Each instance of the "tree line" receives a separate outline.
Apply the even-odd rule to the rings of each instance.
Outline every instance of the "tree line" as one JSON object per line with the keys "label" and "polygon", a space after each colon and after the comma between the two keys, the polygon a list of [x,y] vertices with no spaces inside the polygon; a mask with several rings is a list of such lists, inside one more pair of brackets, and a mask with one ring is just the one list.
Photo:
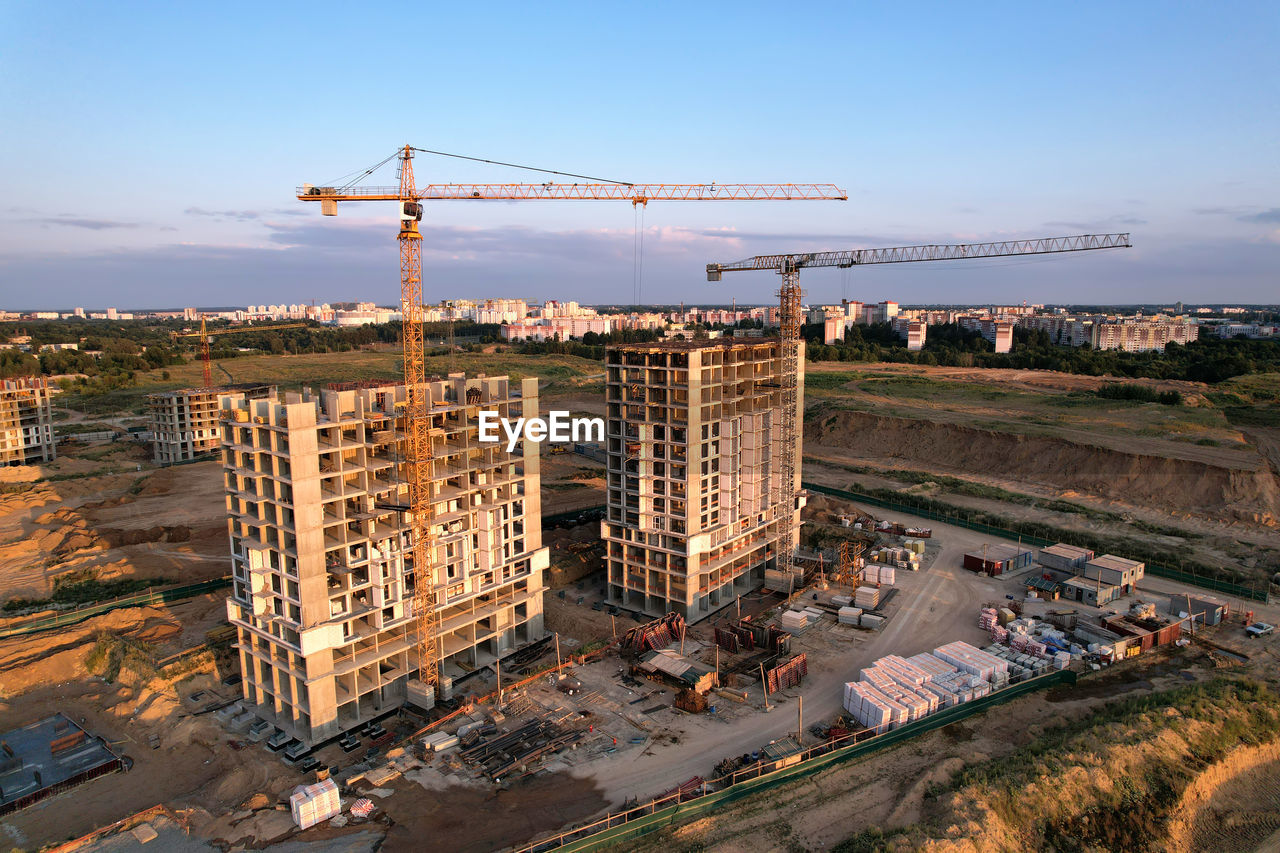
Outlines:
{"label": "tree line", "polygon": [[982,368],[1035,369],[1085,375],[1195,381],[1213,384],[1240,375],[1280,371],[1280,340],[1223,339],[1210,335],[1185,345],[1169,343],[1163,352],[1132,353],[1116,350],[1096,350],[1089,346],[1069,347],[1054,344],[1046,331],[1014,327],[1012,351],[999,355],[979,331],[966,330],[957,324],[929,325],[922,351],[908,351],[904,342],[887,323],[850,326],[844,341],[830,346],[823,343],[823,328],[815,323],[804,327],[808,361],[887,362]]}

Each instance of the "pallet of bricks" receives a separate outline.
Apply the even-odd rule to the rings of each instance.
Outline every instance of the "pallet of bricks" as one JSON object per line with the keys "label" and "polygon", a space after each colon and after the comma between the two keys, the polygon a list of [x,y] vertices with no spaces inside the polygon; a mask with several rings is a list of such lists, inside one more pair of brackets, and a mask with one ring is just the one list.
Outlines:
{"label": "pallet of bricks", "polygon": [[959,641],[910,658],[886,656],[860,672],[860,681],[845,684],[844,706],[863,726],[880,733],[938,710],[985,696],[1008,681],[1007,661]]}
{"label": "pallet of bricks", "polygon": [[1010,632],[1000,623],[999,615],[996,609],[991,607],[980,610],[978,623],[979,627],[987,631],[993,641],[997,643],[1006,643]]}

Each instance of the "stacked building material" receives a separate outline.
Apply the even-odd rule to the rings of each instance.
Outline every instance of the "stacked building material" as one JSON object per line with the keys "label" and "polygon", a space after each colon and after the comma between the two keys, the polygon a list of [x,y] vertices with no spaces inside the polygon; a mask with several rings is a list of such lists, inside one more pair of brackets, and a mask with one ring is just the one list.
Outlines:
{"label": "stacked building material", "polygon": [[982,608],[980,612],[978,623],[979,627],[990,632],[993,627],[999,627],[998,615],[995,608]]}
{"label": "stacked building material", "polygon": [[766,672],[766,681],[768,692],[773,693],[779,690],[799,685],[807,672],[807,659],[805,654],[800,654],[790,660]]}
{"label": "stacked building material", "polygon": [[838,620],[839,624],[850,625],[859,625],[863,611],[859,608],[855,607],[843,606],[838,610]]}
{"label": "stacked building material", "polygon": [[422,742],[423,748],[439,753],[458,746],[460,741],[458,735],[452,735],[446,732],[437,732],[424,738]]}
{"label": "stacked building material", "polygon": [[867,610],[875,609],[879,603],[880,595],[880,591],[877,587],[861,586],[855,590],[854,603],[857,607]]}
{"label": "stacked building material", "polygon": [[873,563],[869,563],[864,570],[864,578],[867,583],[875,583],[883,585],[894,585],[896,581],[896,569],[892,566]]}
{"label": "stacked building material", "polygon": [[994,644],[983,649],[988,653],[1004,659],[1008,664],[1010,682],[1019,682],[1048,671],[1048,661],[1043,658],[1017,651],[1007,646]]}
{"label": "stacked building material", "polygon": [[792,634],[796,634],[803,633],[809,626],[809,620],[807,616],[801,612],[797,611],[786,611],[779,617],[779,623],[783,629]]}
{"label": "stacked building material", "polygon": [[955,674],[957,671],[955,667],[935,655],[928,653],[921,653],[905,659],[907,662],[917,669],[926,673],[930,681],[943,677]]}
{"label": "stacked building material", "polygon": [[885,617],[864,611],[861,615],[859,621],[860,626],[874,630],[880,630],[883,626],[885,622]]}
{"label": "stacked building material", "polygon": [[852,605],[853,600],[851,595],[832,595],[831,602],[834,606],[841,607],[846,607]]}
{"label": "stacked building material", "polygon": [[679,613],[671,612],[665,616],[630,630],[624,637],[623,646],[637,654],[650,650],[660,650],[683,638],[685,631],[685,620]]}
{"label": "stacked building material", "polygon": [[1044,657],[1046,652],[1046,645],[1023,634],[1010,634],[1009,643],[1013,650],[1040,657]]}
{"label": "stacked building material", "polygon": [[937,648],[933,654],[963,671],[984,679],[996,685],[1002,684],[1008,680],[1008,663],[1001,658],[976,648],[969,644],[961,641],[956,641]]}
{"label": "stacked building material", "polygon": [[861,725],[878,733],[882,733],[907,721],[907,709],[887,696],[871,684],[863,682],[850,682],[845,685],[844,707]]}
{"label": "stacked building material", "polygon": [[290,806],[293,819],[300,829],[305,829],[336,816],[341,813],[340,798],[336,783],[330,778],[311,785],[296,787],[290,797]]}
{"label": "stacked building material", "polygon": [[715,641],[718,647],[730,653],[736,653],[740,650],[741,644],[736,634],[729,630],[718,627],[714,628]]}
{"label": "stacked building material", "polygon": [[796,576],[789,572],[766,569],[764,585],[767,590],[788,593],[793,591],[797,583]]}

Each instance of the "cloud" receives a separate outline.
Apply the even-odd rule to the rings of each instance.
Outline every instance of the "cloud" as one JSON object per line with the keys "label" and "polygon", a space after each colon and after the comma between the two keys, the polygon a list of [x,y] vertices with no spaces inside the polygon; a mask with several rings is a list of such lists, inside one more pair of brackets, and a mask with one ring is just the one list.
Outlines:
{"label": "cloud", "polygon": [[138,223],[122,221],[73,217],[69,215],[61,215],[35,220],[41,224],[67,226],[97,231],[113,229],[130,229],[140,227]]}
{"label": "cloud", "polygon": [[1148,224],[1148,220],[1130,215],[1113,215],[1106,218],[1093,221],[1051,221],[1043,223],[1045,227],[1074,229],[1079,231],[1092,232],[1116,226],[1139,226]]}
{"label": "cloud", "polygon": [[307,215],[306,211],[293,208],[274,208],[266,211],[246,210],[211,210],[192,205],[183,212],[188,215],[214,218],[219,220],[250,221],[256,221],[268,216],[300,216]]}
{"label": "cloud", "polygon": [[1272,208],[1256,213],[1237,217],[1238,220],[1244,222],[1269,224],[1274,223],[1280,223],[1280,208]]}
{"label": "cloud", "polygon": [[215,211],[194,206],[186,209],[184,213],[188,215],[210,217],[222,219],[232,219],[238,221],[248,221],[260,219],[260,212],[248,210],[231,210]]}
{"label": "cloud", "polygon": [[[268,238],[246,245],[191,244],[66,254],[30,253],[0,255],[0,290],[13,310],[82,304],[87,307],[114,304],[139,308],[181,308],[187,293],[215,293],[227,307],[266,302],[368,300],[387,305],[398,299],[399,271],[395,221],[303,220],[262,224]],[[1280,266],[1280,244],[1263,239],[1157,243],[1154,239],[1136,249],[994,263],[907,264],[864,267],[854,272],[817,268],[804,273],[805,298],[819,304],[837,301],[843,295],[866,301],[894,299],[902,303],[1017,302],[1146,302],[1172,299],[1259,302],[1274,298],[1274,270]],[[479,228],[423,224],[423,280],[426,299],[510,297],[572,299],[587,304],[632,302],[634,236],[630,228],[547,231],[518,227]],[[737,231],[733,229],[663,227],[647,229],[641,301],[705,303],[773,304],[776,275],[743,273],[716,286],[705,282],[705,265],[773,251],[827,249],[992,239],[992,234],[926,234],[910,241],[883,235],[803,235]]]}

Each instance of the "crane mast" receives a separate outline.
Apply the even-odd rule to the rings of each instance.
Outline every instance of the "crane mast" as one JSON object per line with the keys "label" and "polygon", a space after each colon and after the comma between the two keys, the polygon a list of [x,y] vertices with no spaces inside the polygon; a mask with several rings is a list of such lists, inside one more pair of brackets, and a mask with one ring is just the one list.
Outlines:
{"label": "crane mast", "polygon": [[179,339],[185,337],[199,337],[199,341],[204,385],[206,389],[212,387],[211,357],[210,337],[219,335],[294,328],[306,328],[306,323],[281,324],[248,328],[233,328],[216,330],[211,332],[207,330],[206,316],[202,313],[200,331],[185,333],[171,332],[171,340],[175,342]]}
{"label": "crane mast", "polygon": [[406,145],[392,157],[399,159],[399,185],[392,187],[302,185],[295,190],[299,201],[320,202],[322,215],[336,215],[338,202],[363,201],[394,201],[400,204],[399,236],[405,384],[407,397],[405,430],[409,500],[408,509],[414,573],[413,599],[420,681],[434,688],[438,685],[440,664],[437,586],[431,524],[433,505],[431,478],[432,443],[429,406],[426,396],[423,326],[424,312],[421,261],[422,238],[419,227],[423,200],[484,201],[578,200],[621,200],[644,206],[650,201],[724,201],[847,200],[847,193],[831,184],[636,184],[621,182],[556,183],[444,184],[415,185],[412,162],[416,148]]}
{"label": "crane mast", "polygon": [[1098,234],[965,244],[932,244],[900,247],[760,255],[727,264],[707,264],[707,281],[720,282],[722,273],[753,270],[773,270],[783,278],[779,292],[779,312],[782,404],[780,431],[781,462],[779,474],[770,493],[774,506],[783,508],[777,539],[776,569],[794,574],[795,498],[798,487],[796,446],[799,428],[798,398],[802,293],[799,282],[800,269],[807,267],[834,267],[847,268],[860,265],[955,260],[1075,252],[1131,246],[1129,233]]}

